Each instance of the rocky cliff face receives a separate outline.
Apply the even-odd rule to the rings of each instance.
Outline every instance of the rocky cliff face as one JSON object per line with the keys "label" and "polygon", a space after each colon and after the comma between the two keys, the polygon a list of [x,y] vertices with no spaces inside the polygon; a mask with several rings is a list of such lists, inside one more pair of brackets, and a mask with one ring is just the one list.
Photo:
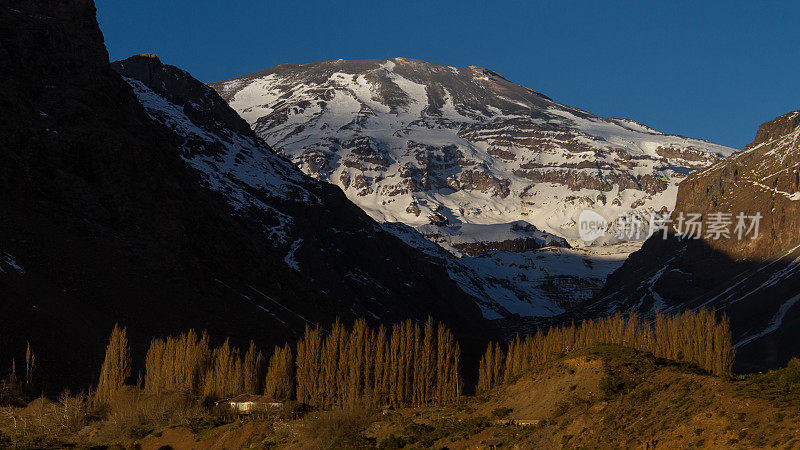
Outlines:
{"label": "rocky cliff face", "polygon": [[680,212],[702,214],[707,222],[709,213],[721,212],[734,214],[744,213],[748,216],[761,215],[758,238],[740,240],[735,234],[728,238],[708,240],[710,246],[737,259],[762,260],[778,255],[800,240],[800,221],[795,220],[800,214],[800,110],[779,117],[760,126],[753,142],[729,159],[705,169],[691,174],[680,186],[673,220]]}
{"label": "rocky cliff face", "polygon": [[458,256],[474,257],[497,251],[512,252],[524,252],[549,247],[569,248],[569,245],[565,239],[539,230],[534,226],[524,221],[517,221],[509,223],[482,226],[470,224],[446,225],[423,225],[415,228],[426,238]]}
{"label": "rocky cliff face", "polygon": [[[680,184],[676,208],[672,216],[672,229],[666,240],[660,235],[652,237],[613,274],[597,299],[582,312],[588,316],[631,308],[650,315],[657,309],[669,311],[701,306],[712,307],[730,316],[739,352],[738,361],[742,368],[761,368],[785,364],[789,357],[796,356],[800,310],[796,305],[800,298],[800,249],[798,168],[800,164],[800,110],[784,115],[762,125],[757,132],[755,140],[742,151],[704,170],[695,172]],[[699,214],[703,228],[700,239],[676,239],[674,231],[688,231],[686,223],[681,230],[678,221],[681,215],[688,218],[690,214]],[[729,215],[728,237],[708,233],[717,213]],[[739,237],[737,216],[743,213],[745,217],[761,216],[756,237],[752,219],[747,219]]]}
{"label": "rocky cliff face", "polygon": [[630,120],[601,118],[581,110],[558,103],[537,92],[514,83],[488,69],[473,66],[457,68],[404,58],[381,60],[337,60],[297,65],[283,64],[251,75],[210,83],[250,124],[257,134],[311,176],[339,185],[356,204],[380,221],[398,221],[413,226],[442,222],[489,225],[525,219],[540,230],[576,240],[575,218],[585,208],[593,208],[613,219],[618,213],[634,209],[673,209],[677,183],[690,171],[708,166],[733,150],[699,140],[667,135]]}
{"label": "rocky cliff face", "polygon": [[[482,324],[477,307],[448,277],[444,269],[425,262],[421,254],[382,230],[336,188],[316,183],[276,156],[215,93],[180,70],[165,67],[151,56],[129,61],[128,83],[111,69],[91,1],[26,1],[0,7],[0,78],[5,92],[0,97],[0,292],[0,347],[4,366],[31,341],[47,389],[73,384],[84,387],[99,367],[105,338],[115,321],[127,325],[135,351],[139,356],[150,337],[194,328],[207,329],[213,336],[230,336],[241,345],[254,338],[263,348],[290,338],[309,322],[327,322],[335,316],[354,317],[372,312],[384,319],[436,315],[464,334],[479,340]],[[247,164],[259,154],[260,166]],[[148,87],[158,81],[160,94]]]}
{"label": "rocky cliff face", "polygon": [[[448,274],[466,292],[479,299],[479,304],[485,318],[492,319],[511,337],[521,330],[520,325],[543,322],[581,305],[599,291],[608,275],[621,266],[625,259],[639,244],[628,243],[577,249],[562,245],[563,241],[547,242],[531,236],[536,234],[527,223],[500,224],[489,227],[493,237],[459,233],[469,226],[430,227],[437,235],[426,237],[417,229],[396,222],[383,224],[386,229],[422,251],[428,260],[447,269]],[[526,250],[513,248],[485,249],[484,245],[524,245],[526,241],[531,245],[554,244]],[[455,245],[467,250],[476,249],[476,256],[468,256],[458,250]],[[419,227],[424,232],[427,227]]]}

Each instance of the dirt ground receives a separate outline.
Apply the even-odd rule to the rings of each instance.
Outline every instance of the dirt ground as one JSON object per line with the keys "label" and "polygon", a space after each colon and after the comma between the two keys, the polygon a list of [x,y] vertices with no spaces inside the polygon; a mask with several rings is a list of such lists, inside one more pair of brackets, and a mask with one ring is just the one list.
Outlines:
{"label": "dirt ground", "polygon": [[244,422],[239,426],[224,426],[210,432],[207,436],[198,436],[186,427],[176,427],[165,430],[159,436],[149,435],[138,443],[142,450],[156,450],[166,447],[171,447],[175,449],[194,449],[203,450],[234,449],[252,447],[258,448],[262,447],[264,437],[272,433],[273,427],[268,423],[258,421]]}

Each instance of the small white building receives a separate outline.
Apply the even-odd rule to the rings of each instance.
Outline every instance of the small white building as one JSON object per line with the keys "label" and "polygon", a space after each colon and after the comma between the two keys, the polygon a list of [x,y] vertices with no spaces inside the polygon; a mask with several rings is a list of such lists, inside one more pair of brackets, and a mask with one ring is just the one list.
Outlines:
{"label": "small white building", "polygon": [[264,396],[249,394],[243,394],[226,401],[232,410],[239,414],[251,414],[257,410],[280,410],[283,406],[283,402],[278,402],[268,401]]}

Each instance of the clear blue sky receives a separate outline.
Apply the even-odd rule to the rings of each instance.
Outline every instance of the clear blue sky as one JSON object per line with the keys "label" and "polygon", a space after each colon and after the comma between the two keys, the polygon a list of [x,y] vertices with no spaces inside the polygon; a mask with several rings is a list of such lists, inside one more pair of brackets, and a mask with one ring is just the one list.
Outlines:
{"label": "clear blue sky", "polygon": [[455,1],[273,1],[139,0],[132,2],[97,0],[98,16],[112,60],[144,52],[157,53],[164,62],[182,67],[204,82],[251,73],[280,63],[302,63],[329,59],[407,57],[456,66],[478,65],[494,69],[510,80],[546,94],[557,101],[604,116],[632,118],[665,132],[688,135],[739,148],[751,141],[759,124],[800,106],[800,2],[568,1],[527,2]]}

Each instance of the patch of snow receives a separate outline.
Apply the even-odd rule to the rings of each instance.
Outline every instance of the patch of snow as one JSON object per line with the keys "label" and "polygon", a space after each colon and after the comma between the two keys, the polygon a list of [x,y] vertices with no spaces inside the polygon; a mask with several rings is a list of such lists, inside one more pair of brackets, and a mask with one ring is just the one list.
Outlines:
{"label": "patch of snow", "polygon": [[299,238],[293,242],[290,247],[289,251],[285,257],[284,260],[289,266],[298,271],[300,271],[299,264],[295,257],[295,253],[304,239]]}
{"label": "patch of snow", "polygon": [[733,347],[738,347],[743,346],[778,329],[781,326],[783,319],[791,307],[793,307],[800,299],[800,294],[789,299],[781,305],[776,313],[770,321],[769,325],[764,330],[760,332],[744,338],[737,342]]}
{"label": "patch of snow", "polygon": [[[6,272],[6,270],[12,270],[20,274],[25,274],[25,270],[18,264],[16,260],[12,255],[7,253],[3,253],[0,259],[0,272]],[[7,269],[3,269],[3,265],[5,265]]]}

